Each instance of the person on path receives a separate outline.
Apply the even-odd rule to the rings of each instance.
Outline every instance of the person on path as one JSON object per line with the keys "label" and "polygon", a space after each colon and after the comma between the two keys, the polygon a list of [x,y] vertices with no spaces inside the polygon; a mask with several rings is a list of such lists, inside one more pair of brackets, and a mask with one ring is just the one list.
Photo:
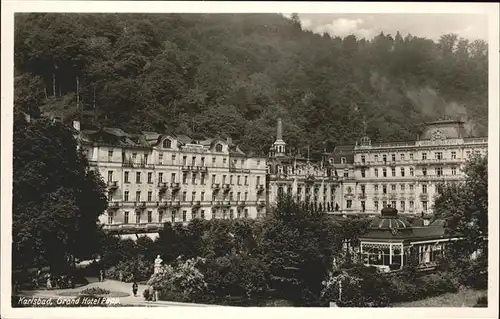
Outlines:
{"label": "person on path", "polygon": [[51,279],[50,274],[47,279],[46,285],[47,289],[47,290],[51,290],[52,288],[52,286]]}
{"label": "person on path", "polygon": [[155,294],[154,289],[151,285],[149,288],[149,292],[150,300],[152,301],[156,301],[155,298]]}
{"label": "person on path", "polygon": [[121,270],[119,273],[119,280],[122,281],[123,281],[123,273]]}
{"label": "person on path", "polygon": [[99,273],[99,281],[102,282],[104,281],[104,274],[102,268]]}
{"label": "person on path", "polygon": [[134,280],[132,287],[132,289],[134,297],[136,297],[137,296],[138,286],[136,282]]}

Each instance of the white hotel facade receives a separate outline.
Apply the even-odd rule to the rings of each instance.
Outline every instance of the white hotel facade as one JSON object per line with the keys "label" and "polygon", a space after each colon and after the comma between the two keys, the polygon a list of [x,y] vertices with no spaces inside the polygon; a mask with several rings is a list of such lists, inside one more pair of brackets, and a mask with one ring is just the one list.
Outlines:
{"label": "white hotel facade", "polygon": [[264,215],[274,204],[278,193],[290,193],[299,201],[308,201],[321,210],[333,214],[349,215],[356,214],[379,215],[382,208],[389,204],[403,214],[431,214],[438,184],[465,180],[461,169],[470,153],[487,153],[487,138],[467,137],[462,121],[443,121],[428,123],[418,140],[410,142],[372,143],[368,137],[363,137],[354,145],[337,146],[332,153],[324,153],[320,162],[286,154],[286,143],[283,138],[281,121],[278,120],[277,137],[268,157],[248,156],[229,140],[212,139],[194,140],[186,136],[151,132],[128,134],[119,129],[107,128],[96,131],[81,131],[78,122],[74,123],[81,147],[85,150],[91,165],[96,168],[107,182],[109,207],[99,219],[106,229],[118,232],[154,232],[160,229],[165,222],[188,222],[194,218],[209,219],[257,218]]}

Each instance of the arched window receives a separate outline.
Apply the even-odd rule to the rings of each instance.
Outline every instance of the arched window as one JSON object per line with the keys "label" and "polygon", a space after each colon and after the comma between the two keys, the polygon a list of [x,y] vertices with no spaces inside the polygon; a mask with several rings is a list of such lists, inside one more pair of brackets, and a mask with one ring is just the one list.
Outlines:
{"label": "arched window", "polygon": [[221,144],[217,144],[216,147],[216,152],[222,152],[222,145]]}
{"label": "arched window", "polygon": [[172,144],[171,140],[167,138],[167,140],[166,138],[163,142],[163,148],[171,148],[171,144]]}

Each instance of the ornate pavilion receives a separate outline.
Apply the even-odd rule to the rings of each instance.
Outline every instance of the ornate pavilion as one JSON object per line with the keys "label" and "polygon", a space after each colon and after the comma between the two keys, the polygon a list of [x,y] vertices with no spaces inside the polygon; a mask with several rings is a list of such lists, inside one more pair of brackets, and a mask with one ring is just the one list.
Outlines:
{"label": "ornate pavilion", "polygon": [[391,271],[400,269],[409,262],[412,256],[421,268],[433,268],[436,264],[436,259],[443,253],[446,246],[450,241],[456,240],[445,235],[444,221],[440,220],[436,220],[429,224],[428,220],[418,219],[411,224],[405,219],[398,216],[398,211],[389,205],[381,210],[381,216],[375,218],[368,227],[368,232],[360,238],[360,243],[359,250],[363,263],[368,266],[374,266],[383,271]]}

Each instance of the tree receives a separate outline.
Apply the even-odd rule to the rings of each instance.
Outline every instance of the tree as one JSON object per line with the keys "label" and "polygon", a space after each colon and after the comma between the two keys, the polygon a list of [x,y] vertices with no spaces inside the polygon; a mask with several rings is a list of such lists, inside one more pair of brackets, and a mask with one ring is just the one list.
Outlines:
{"label": "tree", "polygon": [[[487,282],[488,248],[488,164],[487,157],[478,154],[469,159],[463,170],[466,176],[465,182],[457,184],[447,185],[441,188],[441,193],[435,202],[435,217],[446,220],[446,231],[449,236],[462,238],[462,240],[456,241],[449,251],[449,256],[443,262],[452,266],[464,282],[469,280]],[[471,275],[478,278],[474,279],[470,278]]]}
{"label": "tree", "polygon": [[268,216],[263,226],[262,241],[260,245],[260,252],[263,261],[269,268],[272,288],[276,289],[277,293],[286,299],[293,301],[297,304],[314,304],[318,302],[321,288],[321,283],[326,277],[333,261],[334,245],[335,238],[328,218],[325,214],[312,209],[308,209],[293,201],[292,196],[279,197],[277,206]]}
{"label": "tree", "polygon": [[107,207],[106,187],[97,172],[90,169],[84,154],[78,150],[73,131],[61,123],[44,119],[28,122],[21,113],[16,112],[14,126],[13,209],[13,267],[25,267],[48,264],[53,268],[65,267],[76,258],[86,258],[97,252],[98,244],[100,240],[98,218]]}

